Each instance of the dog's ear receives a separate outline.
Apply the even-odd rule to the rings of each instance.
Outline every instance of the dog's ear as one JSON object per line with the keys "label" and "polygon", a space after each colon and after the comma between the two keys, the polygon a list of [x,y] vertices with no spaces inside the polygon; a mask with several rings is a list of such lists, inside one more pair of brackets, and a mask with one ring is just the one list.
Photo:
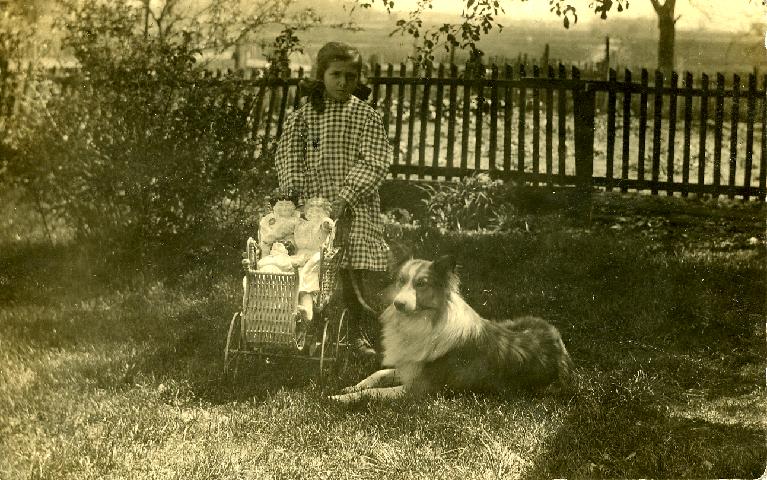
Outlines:
{"label": "dog's ear", "polygon": [[444,255],[435,260],[432,265],[432,268],[437,275],[442,276],[447,276],[447,275],[455,272],[456,266],[456,261],[454,257],[450,255]]}

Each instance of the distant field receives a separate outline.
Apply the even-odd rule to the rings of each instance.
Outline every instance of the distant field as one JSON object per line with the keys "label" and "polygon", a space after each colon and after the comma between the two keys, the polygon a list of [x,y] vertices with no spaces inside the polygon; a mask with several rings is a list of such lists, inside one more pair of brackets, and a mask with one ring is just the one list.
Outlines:
{"label": "distant field", "polygon": [[[588,29],[581,27],[567,30],[557,24],[507,24],[503,31],[490,33],[480,44],[488,61],[501,63],[505,60],[514,61],[519,56],[535,59],[542,57],[546,43],[550,45],[550,59],[568,64],[582,65],[597,62],[603,58],[605,49],[605,37],[609,36],[611,44],[610,63],[613,68],[655,68],[657,55],[657,33],[654,22],[628,22],[617,20]],[[767,60],[761,35],[750,34],[681,31],[677,33],[676,53],[677,69],[681,71],[704,72],[752,72],[755,66],[760,70],[767,68]],[[362,25],[364,30],[354,32],[331,27],[322,27],[298,34],[306,46],[305,51],[307,58],[313,58],[321,45],[330,40],[344,41],[358,46],[366,58],[385,63],[401,63],[414,50],[411,37],[389,36],[394,28],[394,20],[381,15],[380,21]],[[450,57],[442,50],[437,59],[446,62]],[[456,60],[461,61],[467,57],[463,52],[456,52]]]}

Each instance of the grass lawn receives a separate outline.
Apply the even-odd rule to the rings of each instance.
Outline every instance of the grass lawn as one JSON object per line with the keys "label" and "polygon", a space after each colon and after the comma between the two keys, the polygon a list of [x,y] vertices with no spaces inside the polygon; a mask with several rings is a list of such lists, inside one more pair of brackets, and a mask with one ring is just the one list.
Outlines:
{"label": "grass lawn", "polygon": [[497,318],[530,313],[543,316],[559,327],[578,368],[575,389],[564,395],[522,394],[510,398],[459,396],[341,406],[326,401],[327,393],[356,381],[375,365],[355,364],[321,389],[301,362],[261,365],[249,362],[234,383],[222,376],[223,347],[230,317],[238,310],[241,292],[238,254],[243,238],[191,265],[173,279],[135,274],[135,266],[106,270],[65,241],[48,242],[28,212],[0,201],[0,278],[0,478],[100,479],[105,478],[197,479],[222,478],[425,478],[753,478],[761,476],[767,463],[765,439],[765,212],[762,206],[599,195],[591,226],[583,227],[556,213],[528,217],[529,229],[502,234],[431,234],[415,242],[418,254],[454,253],[461,264],[462,291],[480,313]]}

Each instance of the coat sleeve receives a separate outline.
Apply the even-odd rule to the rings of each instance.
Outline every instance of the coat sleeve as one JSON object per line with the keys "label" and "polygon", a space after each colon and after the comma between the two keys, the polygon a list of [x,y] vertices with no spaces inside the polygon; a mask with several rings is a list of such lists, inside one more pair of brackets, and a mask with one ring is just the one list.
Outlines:
{"label": "coat sleeve", "polygon": [[360,148],[355,163],[347,174],[339,194],[349,204],[353,206],[360,200],[366,198],[380,187],[386,177],[391,160],[392,151],[379,114],[372,110],[366,117],[361,133]]}
{"label": "coat sleeve", "polygon": [[275,154],[275,163],[280,191],[285,194],[300,193],[304,186],[304,166],[305,149],[304,130],[302,126],[304,117],[301,108],[291,113],[286,120],[282,134],[278,142]]}

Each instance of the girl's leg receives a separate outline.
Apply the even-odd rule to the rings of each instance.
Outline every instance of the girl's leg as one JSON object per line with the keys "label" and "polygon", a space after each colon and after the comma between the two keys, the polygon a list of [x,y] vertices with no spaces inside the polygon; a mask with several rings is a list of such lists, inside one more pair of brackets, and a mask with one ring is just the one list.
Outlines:
{"label": "girl's leg", "polygon": [[[380,326],[378,320],[378,316],[382,310],[380,298],[382,290],[379,284],[383,285],[384,272],[379,272],[364,270],[356,270],[344,269],[340,270],[344,303],[349,312],[349,327],[351,339],[368,339],[375,350],[379,352]],[[360,296],[365,305],[360,303]]]}

